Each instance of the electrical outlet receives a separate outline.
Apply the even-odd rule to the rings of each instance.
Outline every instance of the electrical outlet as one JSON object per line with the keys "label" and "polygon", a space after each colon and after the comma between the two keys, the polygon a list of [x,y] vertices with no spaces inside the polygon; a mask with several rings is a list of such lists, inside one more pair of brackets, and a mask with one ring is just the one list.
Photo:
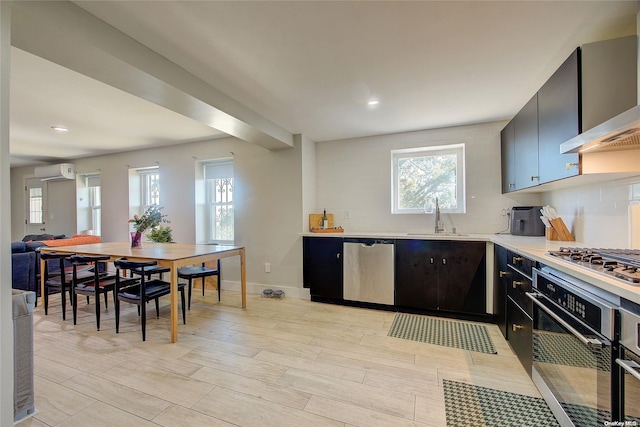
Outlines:
{"label": "electrical outlet", "polygon": [[507,209],[504,209],[504,207],[501,211],[501,216],[503,217],[507,216]]}
{"label": "electrical outlet", "polygon": [[271,267],[270,263],[266,262],[268,263],[265,263],[264,267],[265,269],[265,273],[270,273],[271,271]]}
{"label": "electrical outlet", "polygon": [[344,216],[343,214],[344,219],[350,219],[350,210],[344,210]]}

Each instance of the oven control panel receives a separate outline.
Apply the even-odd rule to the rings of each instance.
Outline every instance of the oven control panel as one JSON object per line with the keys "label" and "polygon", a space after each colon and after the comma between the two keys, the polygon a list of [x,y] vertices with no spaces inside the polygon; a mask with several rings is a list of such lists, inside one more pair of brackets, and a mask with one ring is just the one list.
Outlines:
{"label": "oven control panel", "polygon": [[553,282],[543,275],[537,275],[536,287],[539,292],[546,296],[555,303],[592,328],[597,331],[601,331],[602,327],[602,312],[601,308],[579,295],[570,291],[557,282]]}

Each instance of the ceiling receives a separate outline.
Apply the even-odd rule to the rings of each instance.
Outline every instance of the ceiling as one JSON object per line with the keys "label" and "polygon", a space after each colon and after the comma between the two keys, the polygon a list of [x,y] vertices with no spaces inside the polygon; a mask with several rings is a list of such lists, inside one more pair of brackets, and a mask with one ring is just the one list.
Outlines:
{"label": "ceiling", "polygon": [[[78,1],[74,3],[193,74],[265,118],[295,135],[300,133],[317,142],[331,140],[509,119],[518,111],[573,50],[581,44],[636,33],[637,1],[411,1],[334,1]],[[15,48],[11,51],[11,166],[56,162],[107,153],[218,138],[225,135],[208,126]],[[66,125],[71,131],[62,134],[51,129],[53,125]],[[367,104],[372,98],[380,101],[375,107]]]}

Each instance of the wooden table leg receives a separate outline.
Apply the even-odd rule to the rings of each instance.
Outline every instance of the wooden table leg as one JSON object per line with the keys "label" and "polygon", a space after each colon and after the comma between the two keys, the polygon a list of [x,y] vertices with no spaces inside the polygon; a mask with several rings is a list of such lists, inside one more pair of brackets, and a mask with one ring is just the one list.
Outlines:
{"label": "wooden table leg", "polygon": [[177,342],[178,336],[178,275],[177,271],[178,269],[173,262],[171,268],[170,287],[171,313],[171,342],[173,343]]}
{"label": "wooden table leg", "polygon": [[241,274],[241,284],[242,304],[242,308],[246,310],[246,270],[245,253],[245,249],[244,247],[240,249]]}

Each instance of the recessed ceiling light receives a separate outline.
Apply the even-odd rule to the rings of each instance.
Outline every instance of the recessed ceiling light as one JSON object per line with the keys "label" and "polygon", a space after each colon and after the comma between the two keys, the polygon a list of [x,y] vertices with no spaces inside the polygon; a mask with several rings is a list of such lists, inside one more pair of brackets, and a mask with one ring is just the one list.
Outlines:
{"label": "recessed ceiling light", "polygon": [[371,106],[377,106],[379,104],[379,100],[375,99],[372,99],[368,101],[368,105]]}
{"label": "recessed ceiling light", "polygon": [[69,130],[69,129],[63,126],[57,126],[53,125],[55,126],[51,126],[52,129],[59,132],[68,132]]}

